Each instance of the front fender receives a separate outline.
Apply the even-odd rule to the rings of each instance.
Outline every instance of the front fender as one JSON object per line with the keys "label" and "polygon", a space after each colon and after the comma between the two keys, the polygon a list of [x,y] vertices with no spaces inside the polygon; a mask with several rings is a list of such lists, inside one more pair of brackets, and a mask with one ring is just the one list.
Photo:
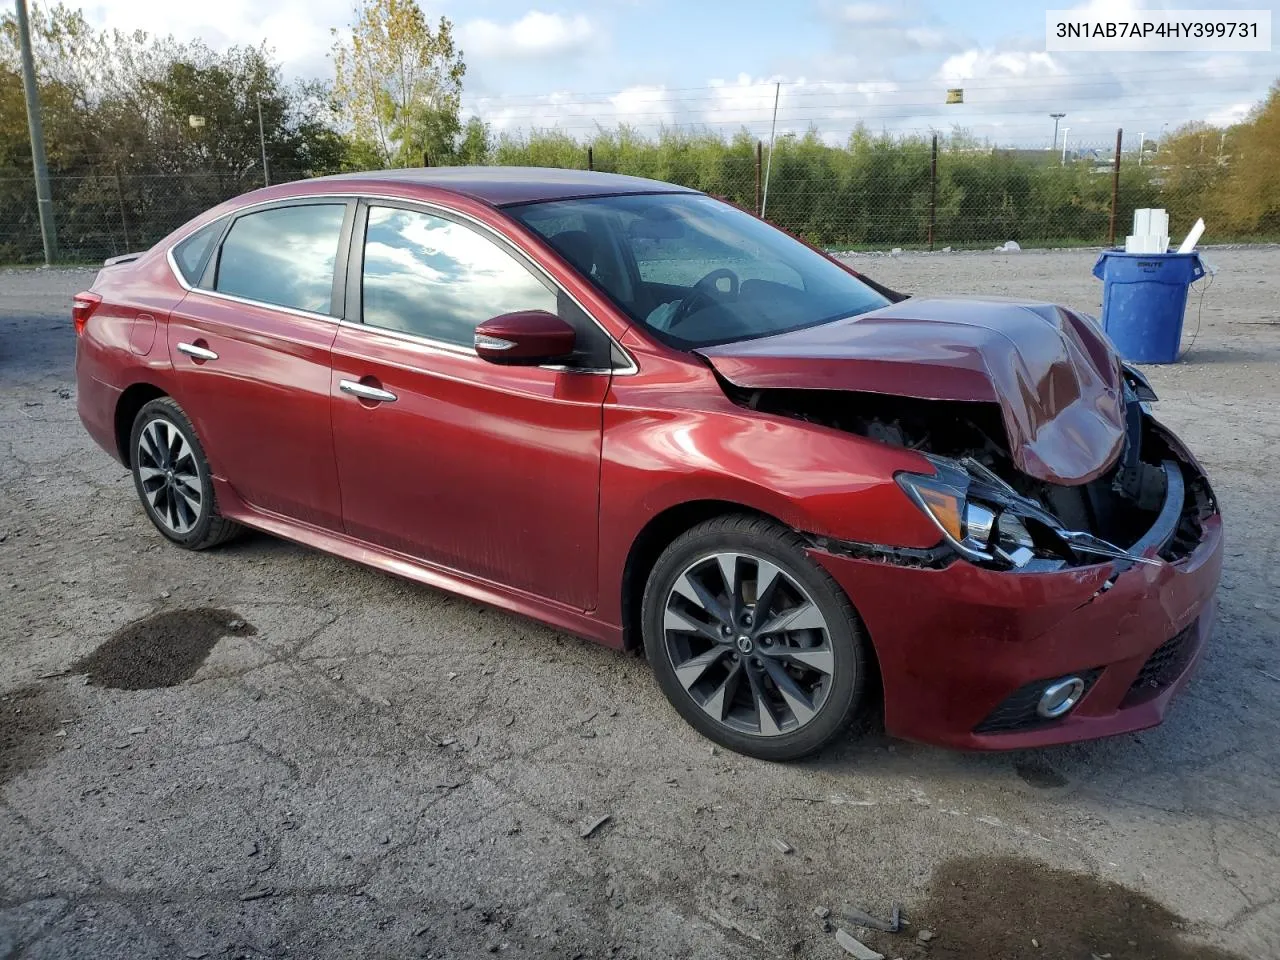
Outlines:
{"label": "front fender", "polygon": [[720,394],[684,398],[688,406],[644,409],[607,405],[604,409],[600,517],[601,568],[600,615],[614,622],[620,614],[618,597],[610,585],[620,583],[630,547],[649,521],[669,508],[694,501],[726,501],[766,514],[798,530],[831,538],[914,548],[930,548],[940,540],[936,528],[905,496],[892,477],[899,470],[930,472],[925,458],[827,427],[737,407]]}

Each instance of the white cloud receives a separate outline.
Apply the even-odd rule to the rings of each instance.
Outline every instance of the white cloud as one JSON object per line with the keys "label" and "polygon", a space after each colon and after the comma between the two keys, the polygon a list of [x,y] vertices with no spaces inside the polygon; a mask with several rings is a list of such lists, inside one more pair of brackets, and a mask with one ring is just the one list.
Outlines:
{"label": "white cloud", "polygon": [[91,0],[81,5],[85,17],[94,26],[125,31],[142,30],[156,36],[172,35],[180,41],[202,40],[215,49],[221,50],[232,45],[257,46],[265,41],[281,62],[287,76],[323,76],[332,70],[324,61],[332,42],[329,27],[347,24],[351,16],[351,0],[274,0],[269,6],[255,0],[220,0],[215,4],[174,2],[167,0]]}
{"label": "white cloud", "polygon": [[1013,79],[1031,76],[1058,75],[1064,72],[1049,52],[989,51],[972,49],[945,59],[937,73],[939,79],[948,82],[957,82],[978,78],[1006,78]]}
{"label": "white cloud", "polygon": [[533,10],[514,22],[502,24],[486,19],[475,19],[462,24],[459,33],[464,54],[474,54],[484,58],[542,58],[582,50],[595,40],[598,32],[589,19],[581,14],[566,16]]}
{"label": "white cloud", "polygon": [[886,4],[864,3],[853,3],[842,8],[839,12],[840,19],[850,24],[861,25],[882,24],[894,22],[900,15],[898,8]]}
{"label": "white cloud", "polygon": [[1239,123],[1247,118],[1256,105],[1256,102],[1241,102],[1228,105],[1208,115],[1206,121],[1212,126],[1226,127]]}

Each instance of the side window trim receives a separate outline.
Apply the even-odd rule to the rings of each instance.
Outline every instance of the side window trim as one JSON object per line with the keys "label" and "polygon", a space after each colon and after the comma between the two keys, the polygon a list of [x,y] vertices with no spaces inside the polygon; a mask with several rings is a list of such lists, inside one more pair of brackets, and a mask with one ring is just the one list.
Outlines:
{"label": "side window trim", "polygon": [[[302,315],[326,317],[340,321],[349,315],[345,312],[347,276],[346,265],[352,242],[352,230],[356,207],[356,197],[317,196],[295,198],[249,207],[226,217],[226,223],[208,260],[197,287],[201,292],[232,301],[250,303],[266,308]],[[216,289],[216,280],[224,244],[234,224],[242,218],[277,209],[298,206],[320,206],[345,206],[337,244],[329,310],[324,312],[317,312],[225,293]]]}

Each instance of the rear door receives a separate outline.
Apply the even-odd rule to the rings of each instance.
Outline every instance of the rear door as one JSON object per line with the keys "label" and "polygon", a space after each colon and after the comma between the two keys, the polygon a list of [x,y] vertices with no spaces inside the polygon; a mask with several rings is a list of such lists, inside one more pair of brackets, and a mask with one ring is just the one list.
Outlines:
{"label": "rear door", "polygon": [[[364,322],[344,324],[334,345],[333,422],[345,526],[350,535],[467,574],[585,609],[595,604],[602,403],[609,385],[611,342],[572,300],[502,239],[442,210],[374,202],[358,215],[348,282],[348,318]],[[585,362],[577,369],[496,366],[479,358],[472,349],[475,325],[495,315],[527,308],[554,311],[576,327]]]}
{"label": "rear door", "polygon": [[329,411],[331,349],[343,308],[346,256],[355,203],[318,197],[253,209],[233,218],[198,282],[173,312],[168,325],[168,347],[177,377],[177,398],[194,423],[215,475],[227,481],[241,498],[257,509],[340,531],[341,514]]}

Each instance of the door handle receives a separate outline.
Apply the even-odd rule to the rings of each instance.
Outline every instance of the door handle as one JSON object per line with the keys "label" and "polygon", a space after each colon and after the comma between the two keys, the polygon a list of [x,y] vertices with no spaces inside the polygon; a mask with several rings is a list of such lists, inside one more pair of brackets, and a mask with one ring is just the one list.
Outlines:
{"label": "door handle", "polygon": [[379,402],[393,402],[397,400],[397,395],[391,392],[359,382],[344,379],[339,381],[339,389],[344,392],[362,399]]}
{"label": "door handle", "polygon": [[177,349],[181,352],[197,360],[212,361],[218,359],[218,354],[212,350],[189,343],[181,342],[177,344]]}

